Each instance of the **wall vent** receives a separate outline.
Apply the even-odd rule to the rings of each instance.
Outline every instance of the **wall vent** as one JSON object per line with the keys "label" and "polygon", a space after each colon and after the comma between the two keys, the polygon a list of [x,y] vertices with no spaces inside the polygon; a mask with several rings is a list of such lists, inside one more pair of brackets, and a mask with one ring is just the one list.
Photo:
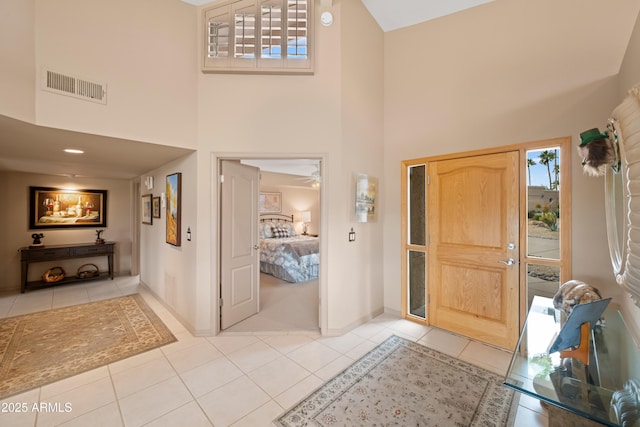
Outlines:
{"label": "wall vent", "polygon": [[49,69],[44,69],[42,83],[42,88],[48,91],[102,104],[106,104],[107,98],[106,84],[89,81],[72,75],[60,73]]}

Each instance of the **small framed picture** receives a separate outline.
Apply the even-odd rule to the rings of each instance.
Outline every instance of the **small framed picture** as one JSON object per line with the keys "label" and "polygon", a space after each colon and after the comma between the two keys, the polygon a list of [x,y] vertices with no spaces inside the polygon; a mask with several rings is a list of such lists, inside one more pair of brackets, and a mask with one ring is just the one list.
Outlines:
{"label": "small framed picture", "polygon": [[351,220],[355,222],[372,222],[376,220],[377,216],[377,189],[378,183],[377,179],[366,174],[354,173],[352,180],[352,185],[353,203],[351,213]]}
{"label": "small framed picture", "polygon": [[160,204],[161,204],[160,200],[161,200],[159,196],[157,197],[153,197],[152,200],[152,217],[155,218],[161,218],[161,213]]}
{"label": "small framed picture", "polygon": [[261,192],[259,195],[259,213],[280,213],[282,204],[282,196],[280,192]]}
{"label": "small framed picture", "polygon": [[146,195],[142,195],[141,200],[142,224],[152,224],[152,197],[151,193]]}

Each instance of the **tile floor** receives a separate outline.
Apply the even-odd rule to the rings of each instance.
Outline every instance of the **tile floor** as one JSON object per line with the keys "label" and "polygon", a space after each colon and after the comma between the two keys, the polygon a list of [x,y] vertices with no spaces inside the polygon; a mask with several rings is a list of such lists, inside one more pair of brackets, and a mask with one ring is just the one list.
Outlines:
{"label": "tile floor", "polygon": [[[0,318],[140,292],[177,338],[178,342],[0,401],[0,426],[180,426],[251,427],[270,426],[273,419],[392,334],[412,340],[501,374],[506,371],[510,358],[508,353],[435,328],[425,327],[384,314],[340,337],[325,337],[312,333],[228,333],[213,337],[193,337],[148,291],[138,286],[137,277],[122,277],[112,281],[98,281],[80,285],[64,286],[20,294],[0,296]],[[522,396],[515,426],[548,426],[546,414],[537,401]],[[47,403],[53,410],[33,411],[33,403]],[[15,412],[24,405],[28,408],[26,412]]]}

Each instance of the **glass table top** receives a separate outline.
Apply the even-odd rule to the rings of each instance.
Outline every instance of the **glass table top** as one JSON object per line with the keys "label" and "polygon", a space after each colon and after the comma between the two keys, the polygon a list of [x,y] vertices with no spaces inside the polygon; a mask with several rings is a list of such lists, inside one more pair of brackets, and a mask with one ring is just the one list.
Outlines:
{"label": "glass table top", "polygon": [[553,307],[552,299],[535,296],[505,379],[505,385],[519,391],[583,417],[611,426],[640,426],[640,406],[638,399],[640,384],[640,360],[638,348],[628,332],[618,306],[611,302],[604,313],[604,325],[598,325],[591,331],[590,348],[590,363],[586,365],[574,358],[561,359],[559,352],[548,354],[548,348],[561,328],[561,313]]}

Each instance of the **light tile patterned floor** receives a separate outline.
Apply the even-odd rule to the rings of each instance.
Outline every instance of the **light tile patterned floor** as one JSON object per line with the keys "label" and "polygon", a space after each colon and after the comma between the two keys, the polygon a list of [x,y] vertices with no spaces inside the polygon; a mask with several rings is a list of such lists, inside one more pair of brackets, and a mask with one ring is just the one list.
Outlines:
{"label": "light tile patterned floor", "polygon": [[[136,277],[122,277],[112,281],[96,281],[81,285],[66,286],[0,297],[0,318],[140,292],[177,338],[178,342],[0,401],[0,425],[5,426],[163,426],[268,427],[277,416],[388,337],[394,334],[417,342],[504,375],[510,359],[510,353],[437,329],[423,326],[388,315],[382,315],[340,337],[324,337],[313,333],[220,335],[216,337],[194,337],[148,292],[139,287]],[[537,400],[522,396],[515,426],[548,426],[546,414]],[[56,411],[33,411],[33,404],[46,403]],[[16,412],[25,407],[26,412]]]}

